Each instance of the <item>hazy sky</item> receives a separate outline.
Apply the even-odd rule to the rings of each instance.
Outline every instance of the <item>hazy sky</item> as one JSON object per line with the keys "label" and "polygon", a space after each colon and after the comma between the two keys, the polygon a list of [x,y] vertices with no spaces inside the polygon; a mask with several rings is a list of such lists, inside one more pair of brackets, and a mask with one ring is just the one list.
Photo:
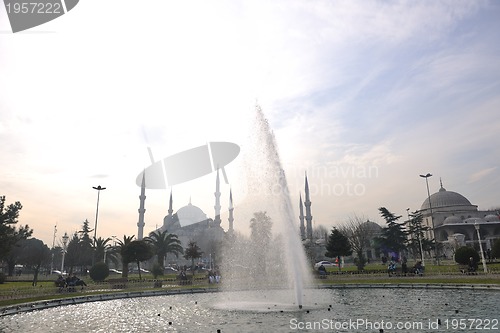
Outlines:
{"label": "hazy sky", "polygon": [[[4,6],[0,8],[0,195],[6,195],[8,204],[18,200],[24,205],[19,221],[34,228],[34,236],[51,245],[54,226],[57,222],[57,242],[65,231],[74,233],[86,218],[94,225],[97,193],[92,186],[108,187],[100,196],[98,236],[105,237],[137,234],[140,187],[135,186],[135,178],[150,162],[147,147],[151,147],[155,160],[213,141],[235,142],[242,147],[242,154],[226,168],[231,185],[222,184],[222,210],[226,212],[230,185],[235,199],[235,226],[244,232],[251,213],[237,210],[246,195],[241,174],[256,100],[263,109],[276,136],[297,215],[298,199],[306,170],[309,176],[314,224],[330,227],[356,215],[382,223],[376,208],[384,206],[398,214],[406,215],[406,209],[417,210],[428,195],[421,174],[430,172],[431,193],[438,190],[440,176],[446,189],[461,193],[481,209],[499,207],[500,177],[500,2],[496,1],[158,1],[102,1],[82,0],[71,12],[53,21],[21,33],[11,34]],[[215,173],[174,187],[174,210],[191,201],[213,218]],[[161,224],[167,208],[169,190],[147,191],[145,234]]]}

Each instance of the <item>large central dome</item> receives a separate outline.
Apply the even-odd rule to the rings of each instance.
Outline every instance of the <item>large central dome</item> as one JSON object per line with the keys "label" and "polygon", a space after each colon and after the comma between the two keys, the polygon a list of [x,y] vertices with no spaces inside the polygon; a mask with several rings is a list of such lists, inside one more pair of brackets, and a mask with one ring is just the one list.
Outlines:
{"label": "large central dome", "polygon": [[187,206],[181,207],[177,212],[177,214],[181,227],[184,227],[193,224],[201,222],[206,220],[207,218],[206,214],[198,207],[191,204],[191,201]]}
{"label": "large central dome", "polygon": [[[447,207],[454,206],[472,206],[471,202],[461,194],[452,191],[448,191],[441,186],[440,190],[430,196],[430,201],[432,205],[432,209]],[[425,210],[430,208],[429,199],[426,199],[421,206],[421,210]]]}

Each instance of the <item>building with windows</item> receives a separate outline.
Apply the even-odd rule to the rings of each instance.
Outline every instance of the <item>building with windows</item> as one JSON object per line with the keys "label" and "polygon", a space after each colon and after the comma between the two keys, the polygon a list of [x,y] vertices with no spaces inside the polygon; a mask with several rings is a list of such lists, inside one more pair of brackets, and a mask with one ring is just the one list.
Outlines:
{"label": "building with windows", "polygon": [[[445,255],[451,256],[455,248],[466,245],[471,246],[478,246],[478,238],[475,225],[479,226],[480,237],[482,242],[483,250],[491,249],[494,241],[500,238],[500,223],[499,212],[491,210],[478,210],[478,206],[473,204],[464,196],[456,192],[446,190],[441,183],[439,191],[433,194],[423,202],[420,211],[423,217],[423,223],[430,228],[426,235],[427,238],[431,239],[435,237],[436,241],[444,244]],[[433,230],[433,221],[435,230]]]}

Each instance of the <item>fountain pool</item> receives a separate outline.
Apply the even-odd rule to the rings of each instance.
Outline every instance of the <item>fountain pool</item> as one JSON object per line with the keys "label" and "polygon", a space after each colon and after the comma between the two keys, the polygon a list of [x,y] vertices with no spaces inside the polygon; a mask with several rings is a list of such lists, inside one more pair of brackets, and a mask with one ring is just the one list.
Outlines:
{"label": "fountain pool", "polygon": [[[322,289],[306,290],[303,296],[303,307],[300,311],[294,304],[295,297],[287,290],[242,291],[133,298],[71,305],[0,317],[0,332],[171,332],[359,332],[380,332],[380,328],[387,332],[467,332],[480,331],[478,324],[484,327],[489,320],[489,331],[500,330],[499,321],[498,291],[484,290],[408,289],[392,288],[348,288],[344,289]],[[467,325],[476,325],[476,329],[460,327],[465,318]],[[398,329],[397,324],[406,326]]]}

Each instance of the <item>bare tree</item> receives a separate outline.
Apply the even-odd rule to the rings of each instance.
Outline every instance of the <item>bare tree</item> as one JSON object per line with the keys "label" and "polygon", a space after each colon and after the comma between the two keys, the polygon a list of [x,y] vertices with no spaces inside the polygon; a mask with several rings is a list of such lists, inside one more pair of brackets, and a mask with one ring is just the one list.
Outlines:
{"label": "bare tree", "polygon": [[326,243],[327,242],[329,234],[329,231],[327,227],[323,225],[319,225],[313,228],[313,239],[324,239]]}
{"label": "bare tree", "polygon": [[355,261],[357,266],[359,270],[363,270],[366,263],[365,252],[371,246],[371,242],[374,236],[374,229],[369,221],[363,217],[359,217],[355,215],[355,216],[349,218],[343,225],[338,228],[349,240],[353,251],[356,255]]}

